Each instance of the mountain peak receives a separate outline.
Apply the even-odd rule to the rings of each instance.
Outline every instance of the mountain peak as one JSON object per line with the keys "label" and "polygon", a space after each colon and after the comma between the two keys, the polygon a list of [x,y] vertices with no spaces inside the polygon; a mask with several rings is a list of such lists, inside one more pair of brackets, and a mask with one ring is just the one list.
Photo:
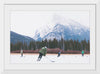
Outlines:
{"label": "mountain peak", "polygon": [[[53,24],[51,28],[50,25],[51,24],[44,26],[42,27],[44,28],[40,28],[42,29],[38,31],[36,35],[35,33],[35,38],[36,36],[38,40],[38,38],[45,39],[51,39],[51,41],[54,37],[55,38],[59,40],[61,39],[61,35],[63,35],[65,39],[80,39],[81,40],[85,38],[88,40],[89,38],[90,32],[88,28],[83,25],[82,25],[78,22],[74,20],[70,19],[67,19],[66,17],[66,19],[63,17],[55,14],[53,17],[53,21],[54,25]],[[87,38],[84,36],[89,36]]]}

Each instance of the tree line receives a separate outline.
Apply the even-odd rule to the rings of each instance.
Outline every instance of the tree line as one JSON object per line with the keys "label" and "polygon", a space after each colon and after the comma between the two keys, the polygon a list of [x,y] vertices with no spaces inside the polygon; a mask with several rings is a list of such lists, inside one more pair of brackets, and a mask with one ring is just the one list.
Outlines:
{"label": "tree line", "polygon": [[90,51],[90,41],[88,40],[87,42],[86,39],[82,40],[83,41],[75,40],[70,39],[72,40],[64,40],[62,37],[61,40],[58,40],[54,38],[53,40],[47,40],[47,39],[40,41],[32,41],[28,44],[25,42],[21,42],[19,41],[16,43],[15,44],[11,43],[10,46],[11,51],[22,50],[20,49],[27,50],[33,50],[40,49],[44,46],[47,46],[49,48],[59,48],[63,50],[64,51],[71,50],[75,51],[79,51],[83,50]]}

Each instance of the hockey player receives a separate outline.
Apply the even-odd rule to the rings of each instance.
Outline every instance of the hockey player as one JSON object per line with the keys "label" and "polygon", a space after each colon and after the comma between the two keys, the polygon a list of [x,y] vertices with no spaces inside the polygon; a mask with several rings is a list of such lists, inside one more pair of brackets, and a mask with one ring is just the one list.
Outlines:
{"label": "hockey player", "polygon": [[40,61],[42,57],[42,56],[46,56],[47,51],[47,47],[45,46],[46,47],[42,47],[42,48],[39,52],[39,56],[37,60],[38,61]]}
{"label": "hockey player", "polygon": [[21,57],[23,57],[23,49],[21,49],[20,54],[21,52]]}
{"label": "hockey player", "polygon": [[61,51],[61,50],[58,52],[58,56],[56,57],[60,57]]}
{"label": "hockey player", "polygon": [[82,56],[84,56],[84,50],[82,50],[81,54],[82,52]]}

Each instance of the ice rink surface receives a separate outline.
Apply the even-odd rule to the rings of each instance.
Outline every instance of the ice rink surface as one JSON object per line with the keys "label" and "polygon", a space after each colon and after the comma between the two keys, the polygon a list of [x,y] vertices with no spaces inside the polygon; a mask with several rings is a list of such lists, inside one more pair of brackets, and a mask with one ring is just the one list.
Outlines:
{"label": "ice rink surface", "polygon": [[53,54],[49,55],[44,56],[46,57],[43,56],[41,60],[42,61],[37,61],[38,55],[39,54],[31,54],[27,55],[29,54],[25,55],[27,54],[23,55],[23,56],[22,58],[20,54],[11,54],[10,57],[10,63],[15,63],[22,64],[20,63],[24,64],[28,64],[37,63],[43,64],[41,63],[62,63],[75,64],[83,64],[81,63],[85,64],[89,64],[90,60],[90,55],[88,55],[90,54],[86,55],[83,56],[78,54],[72,55],[74,54],[70,55],[72,54],[68,55],[67,53],[67,55],[63,55],[63,54],[59,57],[56,56],[58,55],[51,55]]}

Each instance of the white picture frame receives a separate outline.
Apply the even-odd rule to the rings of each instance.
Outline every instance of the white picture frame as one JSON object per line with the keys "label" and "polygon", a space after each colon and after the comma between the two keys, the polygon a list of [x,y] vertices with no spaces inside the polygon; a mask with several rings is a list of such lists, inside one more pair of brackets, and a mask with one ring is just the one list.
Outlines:
{"label": "white picture frame", "polygon": [[[97,35],[96,31],[97,32],[96,28],[97,28],[99,22],[97,21],[99,17],[100,16],[96,17],[98,16],[96,15],[100,15],[96,12],[100,12],[98,11],[98,7],[100,4],[96,1],[92,1],[90,0],[89,2],[84,1],[83,3],[78,1],[78,2],[75,3],[74,1],[69,2],[69,0],[65,1],[50,1],[50,3],[46,2],[42,2],[40,1],[36,2],[35,0],[33,1],[29,0],[31,1],[25,0],[24,2],[19,0],[14,0],[16,1],[10,0],[6,1],[2,1],[1,6],[2,11],[0,15],[1,15],[1,31],[2,29],[1,34],[2,34],[1,39],[0,37],[2,44],[1,42],[2,47],[1,50],[2,48],[1,57],[2,61],[1,62],[1,67],[0,72],[3,73],[15,73],[13,72],[19,73],[23,72],[24,73],[41,73],[41,72],[46,74],[46,73],[50,72],[48,73],[59,73],[57,74],[64,73],[64,74],[69,73],[73,74],[76,73],[90,73],[92,72],[94,74],[100,73],[99,68],[100,70],[100,68],[99,64],[100,65],[99,61],[100,61],[98,58],[99,54],[98,55],[99,51],[98,48],[95,46],[97,46],[96,43],[97,45],[95,34],[97,37]],[[36,67],[34,63],[35,68],[30,65],[23,66],[23,68],[18,66],[20,66],[20,64],[18,65],[19,64],[15,65],[12,65],[8,62],[9,58],[9,54],[7,52],[11,51],[9,50],[5,51],[5,49],[10,48],[9,45],[9,41],[8,41],[10,36],[9,35],[9,25],[7,25],[9,22],[8,17],[9,19],[9,15],[6,13],[9,13],[9,11],[14,10],[21,10],[26,7],[28,6],[26,5],[32,6],[32,5],[36,6],[35,8],[33,6],[34,9],[36,8],[36,9],[41,7],[41,9],[43,5],[47,6],[51,6],[55,5],[58,6],[69,5],[74,6],[78,5],[82,6],[83,4],[83,9],[87,9],[89,8],[91,13],[91,19],[92,17],[91,21],[94,21],[90,24],[93,24],[91,30],[92,31],[91,35],[92,39],[93,39],[91,43],[92,43],[92,47],[90,47],[96,49],[92,51],[95,52],[91,55],[93,56],[91,60],[90,66],[80,65],[75,65],[70,68],[71,65],[67,66],[69,67],[65,67],[60,64],[57,68],[57,64],[56,66],[55,64],[56,67],[53,67],[52,69],[52,65],[42,65],[38,67],[37,68],[37,64]],[[28,10],[31,10],[31,7],[28,7]],[[91,6],[86,8],[85,6],[89,6],[89,5]],[[63,66],[60,68],[58,68],[59,66]],[[92,14],[95,14],[95,16],[93,15]],[[28,66],[27,67],[27,68],[24,67]],[[37,6],[39,6],[40,4],[40,7]],[[96,52],[97,54],[95,54]],[[80,70],[79,68],[80,66]],[[21,7],[18,7],[19,6]]]}

